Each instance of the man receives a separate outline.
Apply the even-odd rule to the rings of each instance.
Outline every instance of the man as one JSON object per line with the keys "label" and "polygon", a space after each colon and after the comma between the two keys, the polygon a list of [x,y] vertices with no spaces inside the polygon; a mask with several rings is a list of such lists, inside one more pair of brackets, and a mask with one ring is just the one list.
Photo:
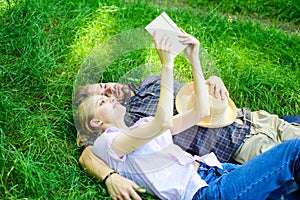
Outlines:
{"label": "man", "polygon": [[[201,155],[213,151],[222,162],[227,162],[231,160],[242,163],[276,145],[286,140],[300,136],[300,127],[294,126],[280,119],[275,115],[271,115],[264,111],[251,112],[252,117],[249,116],[250,112],[245,109],[241,109],[235,122],[227,126],[220,128],[204,128],[199,126],[195,126],[173,137],[175,143],[179,145],[185,150],[193,154]],[[154,75],[146,78],[141,84],[139,90],[132,84],[126,85],[122,85],[114,83],[105,83],[86,85],[78,89],[75,98],[78,104],[88,95],[99,94],[114,98],[120,102],[127,105],[127,113],[125,121],[128,126],[132,125],[138,119],[145,116],[153,116],[155,112],[158,101],[160,82],[160,77]],[[79,136],[77,142],[79,146],[86,146],[79,160],[80,165],[85,168],[89,174],[101,180],[112,170],[105,165],[101,160],[93,155],[92,149],[93,139],[86,136]],[[113,174],[110,178],[106,180],[106,185],[110,194],[114,197],[123,195],[124,198],[130,196],[135,199],[140,199],[135,190],[143,192],[136,184],[122,177],[117,174]],[[228,92],[221,79],[212,75],[207,81],[211,94],[217,98],[225,99],[229,98]],[[179,82],[174,81],[174,97],[182,86]],[[175,107],[174,113],[178,112]]]}

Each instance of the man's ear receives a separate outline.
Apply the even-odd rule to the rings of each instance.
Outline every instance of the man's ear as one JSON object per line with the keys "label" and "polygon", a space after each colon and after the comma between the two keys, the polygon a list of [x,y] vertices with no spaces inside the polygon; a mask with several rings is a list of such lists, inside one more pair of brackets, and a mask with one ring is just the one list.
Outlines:
{"label": "man's ear", "polygon": [[100,127],[103,123],[101,120],[97,119],[93,119],[90,121],[90,125],[93,127]]}

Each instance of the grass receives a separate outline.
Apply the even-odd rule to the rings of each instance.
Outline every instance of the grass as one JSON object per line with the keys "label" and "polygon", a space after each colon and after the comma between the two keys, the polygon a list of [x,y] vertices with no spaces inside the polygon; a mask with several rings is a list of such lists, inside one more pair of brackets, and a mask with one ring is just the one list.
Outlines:
{"label": "grass", "polygon": [[[263,109],[280,116],[300,114],[300,74],[299,1],[267,0],[249,4],[244,1],[181,1],[177,0],[170,3],[166,1],[70,1],[54,0],[50,1],[32,0],[1,0],[0,5],[0,94],[0,157],[0,199],[109,199],[104,186],[97,180],[90,178],[79,166],[77,161],[81,151],[75,144],[76,136],[72,114],[72,94],[78,72],[83,68],[82,63],[93,53],[95,48],[117,34],[143,27],[163,11],[167,12],[181,27],[198,38],[202,48],[208,51],[204,60],[206,76],[214,74],[222,77],[238,107],[247,107],[253,110]],[[122,55],[101,71],[99,79],[103,81],[117,81],[143,64],[158,62],[154,49],[136,49]],[[176,59],[176,71],[189,81],[191,77],[189,67],[182,57]],[[99,49],[103,54],[107,53],[108,49]],[[153,199],[147,195],[142,195],[146,199]],[[101,60],[100,67],[107,63]],[[207,70],[208,63],[213,70]],[[112,54],[118,49],[114,48]]]}

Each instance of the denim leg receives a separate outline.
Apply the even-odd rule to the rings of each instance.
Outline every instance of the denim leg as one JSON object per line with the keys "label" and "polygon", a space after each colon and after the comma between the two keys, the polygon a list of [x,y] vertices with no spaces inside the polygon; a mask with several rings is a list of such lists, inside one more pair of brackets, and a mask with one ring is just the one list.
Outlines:
{"label": "denim leg", "polygon": [[[210,166],[203,167],[199,167],[198,172],[199,176],[209,185],[214,184],[214,182],[216,182],[220,179],[222,175],[230,173],[232,171],[238,167],[240,165],[228,163],[222,163],[223,170],[218,170],[214,167],[208,167]],[[218,199],[218,195],[212,192],[208,195],[207,199],[211,200],[216,199]],[[203,199],[202,198],[201,199],[200,189],[198,194],[200,195],[200,196],[196,195],[194,196],[193,200]],[[212,188],[210,187],[207,187],[202,189],[206,190],[208,188]],[[217,191],[217,187],[216,190],[214,191]],[[214,195],[215,197],[215,198],[213,197]]]}
{"label": "denim leg", "polygon": [[194,197],[194,199],[214,200],[215,199],[229,200],[239,199],[248,200],[258,199],[256,200],[266,199],[273,191],[278,190],[287,182],[294,178],[299,186],[300,178],[300,162],[299,158],[300,154],[300,139],[292,139],[294,140],[286,141],[279,145],[254,158],[233,170],[229,171],[229,173],[223,173],[221,177],[212,177],[208,187],[201,188]]}
{"label": "denim leg", "polygon": [[267,200],[278,200],[283,198],[284,196],[284,200],[299,200],[299,195],[300,197],[299,191],[300,193],[299,187],[295,181],[296,180],[292,179],[288,181],[278,189],[274,191],[268,196]]}

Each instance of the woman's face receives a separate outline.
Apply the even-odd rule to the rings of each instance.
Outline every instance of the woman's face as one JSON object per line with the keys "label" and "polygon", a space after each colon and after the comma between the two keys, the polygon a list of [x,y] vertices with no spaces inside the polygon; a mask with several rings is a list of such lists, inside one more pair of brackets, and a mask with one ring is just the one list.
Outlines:
{"label": "woman's face", "polygon": [[105,123],[115,124],[116,125],[121,119],[122,121],[126,111],[126,108],[123,106],[117,101],[108,97],[100,95],[94,95],[96,96],[91,96],[90,99],[89,103],[92,107],[94,111],[94,118],[98,119]]}

